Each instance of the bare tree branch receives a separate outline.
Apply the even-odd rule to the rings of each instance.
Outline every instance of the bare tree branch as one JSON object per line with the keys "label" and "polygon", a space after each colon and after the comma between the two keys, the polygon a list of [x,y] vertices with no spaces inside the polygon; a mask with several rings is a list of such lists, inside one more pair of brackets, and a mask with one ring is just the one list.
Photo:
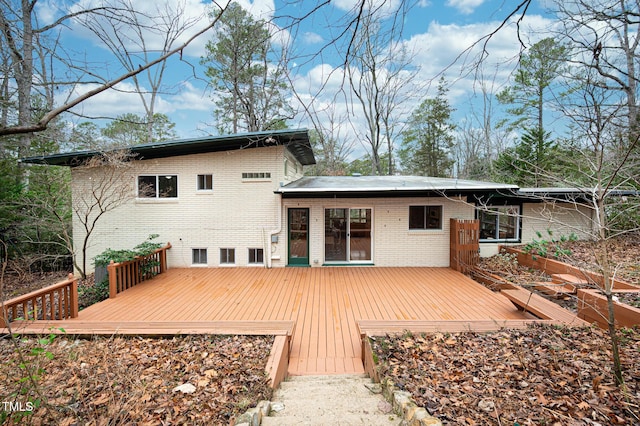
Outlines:
{"label": "bare tree branch", "polygon": [[212,22],[192,36],[186,42],[154,60],[142,65],[137,69],[132,70],[119,77],[83,94],[68,102],[44,114],[38,122],[33,124],[19,124],[15,126],[0,127],[0,136],[23,134],[27,134],[46,130],[50,122],[59,115],[69,110],[88,99],[113,87],[119,83],[139,74],[144,71],[156,65],[165,61],[170,57],[182,51],[197,38],[211,29],[215,26],[226,8],[226,6],[219,9],[220,11]]}

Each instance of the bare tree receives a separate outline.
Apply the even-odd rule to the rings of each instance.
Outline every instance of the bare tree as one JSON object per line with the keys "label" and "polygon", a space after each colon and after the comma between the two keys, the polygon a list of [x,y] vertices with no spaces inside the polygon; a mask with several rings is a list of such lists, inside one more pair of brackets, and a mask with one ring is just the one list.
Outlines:
{"label": "bare tree", "polygon": [[325,175],[334,176],[345,175],[347,172],[347,160],[353,149],[354,142],[349,140],[348,136],[343,134],[347,126],[347,118],[337,116],[334,105],[325,105],[325,111],[318,111],[316,104],[312,104],[307,107],[309,118],[313,125],[315,131],[311,133],[311,139],[312,145],[316,154],[316,162],[313,175]]}
{"label": "bare tree", "polygon": [[640,74],[638,63],[640,55],[639,45],[640,41],[637,35],[640,31],[640,3],[636,0],[573,0],[556,2],[558,15],[562,24],[560,35],[573,46],[573,61],[582,69],[591,69],[600,76],[599,83],[612,92],[618,93],[625,106],[623,112],[627,122],[625,126],[629,131],[626,145],[622,147],[622,153],[629,144],[634,144],[640,132],[639,126],[638,85]]}
{"label": "bare tree", "polygon": [[[354,116],[359,116],[361,112],[365,120],[366,128],[361,137],[367,142],[372,162],[372,174],[394,174],[394,147],[396,138],[402,130],[402,121],[409,112],[403,109],[420,91],[411,85],[419,70],[411,65],[412,55],[399,40],[401,32],[392,16],[391,24],[383,22],[385,17],[377,12],[375,1],[367,0],[361,4],[368,11],[361,16],[358,28],[354,34],[348,54],[346,68],[351,90],[360,106],[359,111],[354,110]],[[388,170],[383,170],[380,156],[384,147],[389,157]],[[359,124],[353,124],[357,130]]]}
{"label": "bare tree", "polygon": [[[77,18],[80,23],[91,30],[117,59],[127,72],[134,72],[143,64],[149,63],[156,58],[166,55],[181,38],[198,22],[200,18],[189,18],[186,12],[186,2],[182,0],[171,5],[167,3],[154,5],[151,13],[136,10],[130,0],[111,0],[109,9],[103,13],[84,15]],[[144,73],[136,74],[131,77],[144,108],[147,128],[147,140],[138,142],[152,142],[154,121],[158,96],[162,93],[169,93],[163,85],[163,79],[168,65],[167,61],[163,61],[155,66],[147,69]]]}
{"label": "bare tree", "polygon": [[[35,28],[33,23],[38,21],[35,17],[35,7],[37,0],[33,1],[22,0],[20,6],[9,0],[2,0],[3,12],[0,16],[0,29],[1,45],[7,48],[11,56],[11,75],[12,83],[9,87],[15,87],[15,92],[2,102],[14,102],[18,105],[16,117],[11,116],[11,109],[7,109],[9,116],[4,125],[5,119],[0,120],[0,136],[13,135],[21,135],[20,149],[23,155],[29,147],[32,133],[45,130],[52,120],[88,99],[111,88],[124,81],[165,62],[168,58],[181,52],[197,38],[215,26],[228,3],[217,5],[211,21],[181,44],[161,54],[155,58],[145,58],[147,61],[113,79],[95,74],[89,65],[67,64],[69,70],[78,70],[82,75],[70,81],[39,81],[35,78],[34,57],[39,42],[45,39],[47,34],[54,33],[71,20],[88,15],[105,14],[117,17],[118,9],[103,7],[76,11],[64,15],[51,24]],[[92,82],[98,86],[66,101],[61,105],[52,107],[35,117],[31,113],[30,106],[34,93],[34,87],[75,86]],[[64,57],[62,49],[55,50],[53,45],[47,52],[52,60]]]}
{"label": "bare tree", "polygon": [[[77,226],[74,230],[76,235],[62,235],[74,257],[74,265],[83,278],[86,278],[87,264],[87,254],[91,237],[98,223],[105,213],[112,211],[135,197],[135,187],[136,177],[139,171],[132,155],[127,151],[114,151],[93,157],[84,164],[72,170],[73,178],[77,184],[72,187],[72,212]],[[73,244],[73,240],[82,244]]]}
{"label": "bare tree", "polygon": [[[634,189],[640,188],[640,180],[637,174],[640,162],[634,154],[640,146],[640,141],[638,137],[633,140],[627,139],[627,132],[634,133],[631,129],[624,127],[619,118],[626,107],[625,102],[604,84],[603,77],[594,69],[588,69],[578,77],[583,81],[579,90],[574,93],[572,104],[566,106],[571,113],[570,117],[582,141],[582,148],[579,153],[582,157],[577,170],[572,174],[554,175],[553,179],[571,188],[583,188],[583,195],[574,202],[588,207],[591,214],[586,217],[591,223],[591,231],[589,238],[596,261],[594,268],[603,275],[604,286],[597,286],[607,298],[608,314],[606,319],[613,355],[613,371],[615,382],[619,385],[623,385],[623,375],[618,346],[618,338],[614,308],[614,280],[616,273],[616,267],[612,261],[609,248],[612,239],[626,233],[640,231],[640,223],[637,212],[640,208],[640,202]],[[636,194],[625,202],[621,202],[623,194]],[[547,199],[553,199],[552,194],[542,194]],[[611,148],[624,145],[624,151]],[[620,144],[620,139],[624,139],[629,142]],[[549,220],[563,221],[556,217]]]}
{"label": "bare tree", "polygon": [[454,156],[456,160],[458,177],[469,179],[492,180],[493,162],[504,149],[512,143],[510,133],[498,128],[499,115],[496,107],[495,90],[497,85],[498,68],[496,67],[492,75],[485,75],[484,64],[480,64],[477,73],[476,89],[472,98],[469,99],[470,112],[457,128],[456,141],[454,148]]}

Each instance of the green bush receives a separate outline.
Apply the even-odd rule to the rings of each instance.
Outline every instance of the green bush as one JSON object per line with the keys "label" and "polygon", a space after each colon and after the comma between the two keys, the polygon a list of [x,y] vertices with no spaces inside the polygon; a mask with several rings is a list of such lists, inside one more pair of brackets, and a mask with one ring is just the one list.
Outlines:
{"label": "green bush", "polygon": [[563,235],[558,239],[553,238],[553,232],[551,229],[547,229],[547,233],[550,239],[542,239],[542,233],[538,231],[536,233],[540,240],[534,240],[524,246],[523,251],[534,256],[538,255],[542,257],[549,257],[560,258],[564,256],[571,256],[571,250],[562,247],[562,243],[579,240],[576,234],[572,233],[568,236]]}
{"label": "green bush", "polygon": [[154,242],[152,241],[160,236],[157,234],[151,234],[145,241],[139,244],[132,249],[126,249],[118,250],[108,249],[94,258],[94,263],[96,267],[102,266],[104,267],[108,266],[111,261],[118,263],[132,260],[138,256],[145,256],[150,254],[162,247],[162,243]]}
{"label": "green bush", "polygon": [[92,286],[84,286],[79,288],[79,298],[80,308],[84,308],[107,299],[109,296],[109,285],[108,278],[106,277],[99,282],[97,282]]}
{"label": "green bush", "polygon": [[[156,234],[151,234],[145,241],[139,244],[132,249],[126,249],[118,250],[108,249],[98,255],[94,259],[94,263],[96,267],[107,267],[111,261],[118,263],[132,260],[139,256],[146,256],[151,254],[158,249],[162,247],[162,244],[154,241],[160,235]],[[99,302],[105,300],[109,297],[109,282],[106,275],[102,280],[89,287],[80,287],[79,292],[82,306],[86,307]],[[140,264],[140,272],[145,278],[149,278],[155,274],[153,272],[158,265],[158,261],[150,261]]]}

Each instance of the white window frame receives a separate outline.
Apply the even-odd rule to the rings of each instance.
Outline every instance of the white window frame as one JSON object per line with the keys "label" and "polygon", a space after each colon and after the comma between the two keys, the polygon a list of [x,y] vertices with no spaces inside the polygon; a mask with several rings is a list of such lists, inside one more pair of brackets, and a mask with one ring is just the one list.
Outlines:
{"label": "white window frame", "polygon": [[[208,265],[208,252],[207,248],[192,248],[192,265],[197,266],[204,266]],[[201,261],[195,262],[195,258],[196,250],[198,253],[198,260],[202,260],[202,252],[204,252],[204,262]]]}
{"label": "white window frame", "polygon": [[[179,183],[178,174],[141,174],[136,177],[136,198],[139,200],[177,200],[179,197]],[[160,196],[160,180],[167,177],[175,177],[176,187],[175,192],[177,196]],[[141,196],[140,191],[140,179],[144,177],[155,177],[155,196]]]}
{"label": "white window frame", "polygon": [[[202,193],[204,193],[213,192],[214,182],[213,178],[213,174],[209,173],[205,173],[201,174],[196,175],[196,188],[197,192]],[[202,181],[206,187],[206,181],[207,177],[210,177],[211,183],[211,187],[209,188],[201,188],[201,182],[201,178],[205,180]]]}
{"label": "white window frame", "polygon": [[[250,265],[264,265],[264,250],[265,249],[261,248],[250,247],[247,251],[248,257],[247,264]],[[257,256],[258,251],[261,252],[262,261],[256,261],[254,260]],[[256,251],[253,254],[252,256],[252,251]]]}
{"label": "white window frame", "polygon": [[242,181],[250,182],[263,181],[271,181],[272,179],[272,173],[270,172],[242,172],[241,177],[242,177]]}
{"label": "white window frame", "polygon": [[[225,266],[234,266],[236,263],[236,252],[235,248],[231,247],[221,247],[219,250],[219,255],[220,265]],[[233,262],[228,262],[229,256],[229,252],[232,251],[233,253]],[[225,260],[223,263],[223,250],[226,251]]]}
{"label": "white window frame", "polygon": [[[522,205],[488,205],[478,209],[477,216],[480,222],[480,237],[479,242],[484,243],[513,242],[521,242],[521,229]],[[515,218],[515,238],[500,238],[500,224],[499,220],[500,216],[507,216]],[[490,211],[494,211],[499,214],[494,214],[495,220],[495,234],[490,238],[484,236],[486,230],[483,226],[483,219],[482,215]],[[518,214],[508,213],[510,209],[515,209]],[[500,210],[504,210],[506,213],[499,213]],[[488,223],[485,219],[484,223]]]}

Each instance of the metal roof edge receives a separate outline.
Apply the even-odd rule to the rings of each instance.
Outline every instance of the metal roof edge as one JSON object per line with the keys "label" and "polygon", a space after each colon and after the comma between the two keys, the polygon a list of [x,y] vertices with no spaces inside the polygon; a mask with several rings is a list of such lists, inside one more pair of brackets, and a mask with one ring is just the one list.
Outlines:
{"label": "metal roof edge", "polygon": [[[146,153],[148,158],[169,157],[197,153],[223,151],[240,149],[243,143],[250,142],[255,138],[255,142],[259,142],[267,146],[271,143],[288,147],[292,144],[299,146],[300,142],[305,146],[301,149],[289,149],[303,165],[315,164],[315,159],[309,140],[308,129],[282,129],[284,130],[252,132],[228,135],[222,135],[180,139],[117,148],[107,151],[88,150],[27,157],[18,160],[23,163],[73,166],[85,159],[110,151],[127,150],[144,158]],[[268,141],[269,137],[275,137],[274,142]],[[206,144],[214,144],[207,148]],[[224,142],[228,143],[221,146]]]}

